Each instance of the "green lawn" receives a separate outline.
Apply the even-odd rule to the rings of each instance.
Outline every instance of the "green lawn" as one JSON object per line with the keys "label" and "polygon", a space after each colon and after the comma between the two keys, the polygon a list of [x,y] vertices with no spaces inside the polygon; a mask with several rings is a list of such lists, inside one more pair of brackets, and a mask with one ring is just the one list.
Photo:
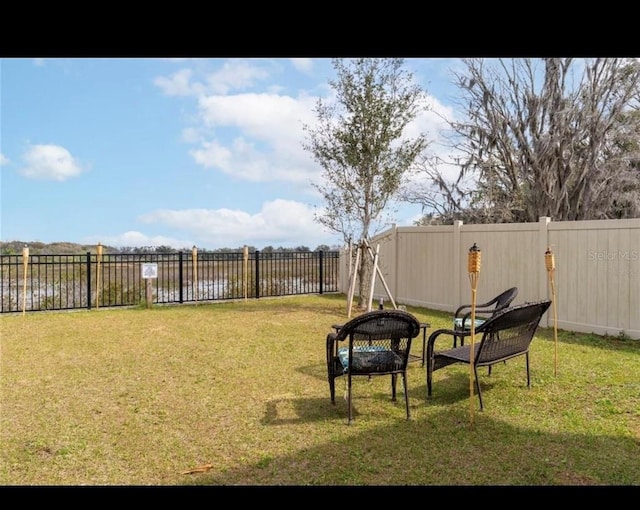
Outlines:
{"label": "green lawn", "polygon": [[[325,338],[332,325],[347,320],[345,296],[323,295],[206,304],[65,312],[43,312],[1,316],[0,485],[595,485],[640,485],[640,340],[559,332],[557,372],[554,376],[554,330],[540,328],[531,348],[532,389],[527,389],[524,357],[495,366],[490,377],[481,369],[485,411],[470,408],[468,366],[456,365],[434,372],[434,397],[426,399],[425,369],[416,361],[409,368],[410,421],[406,420],[402,393],[396,403],[390,401],[390,377],[354,380],[354,423],[348,426],[343,377],[337,380],[337,405],[330,404],[325,361]],[[420,321],[431,323],[429,331],[451,325],[451,314],[408,306]],[[412,353],[421,354],[421,338],[414,340]]]}

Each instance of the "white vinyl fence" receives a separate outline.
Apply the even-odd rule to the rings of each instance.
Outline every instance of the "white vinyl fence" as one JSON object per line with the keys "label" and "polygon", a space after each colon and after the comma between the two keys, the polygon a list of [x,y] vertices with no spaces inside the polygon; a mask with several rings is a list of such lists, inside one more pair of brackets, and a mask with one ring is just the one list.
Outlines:
{"label": "white vinyl fence", "polygon": [[[462,221],[450,226],[393,227],[370,240],[374,253],[378,249],[380,271],[396,303],[453,312],[459,305],[471,302],[471,288],[467,269],[468,251],[475,242],[481,251],[481,267],[477,290],[477,304],[486,302],[507,288],[515,286],[520,290],[514,304],[552,297],[544,255],[549,247],[555,256],[555,295],[559,329],[604,335],[623,335],[640,340],[640,219],[551,222],[551,218],[543,217],[536,223],[463,225]],[[349,287],[349,249],[341,250],[339,289],[347,295]],[[383,283],[376,277],[374,292],[375,299],[387,297]],[[553,317],[550,310],[541,324],[546,327],[553,327]]]}

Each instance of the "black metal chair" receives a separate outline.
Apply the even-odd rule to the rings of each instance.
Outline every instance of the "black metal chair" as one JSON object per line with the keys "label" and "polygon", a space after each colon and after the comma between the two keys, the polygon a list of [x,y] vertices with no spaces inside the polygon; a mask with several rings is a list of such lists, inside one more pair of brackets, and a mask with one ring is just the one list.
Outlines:
{"label": "black metal chair", "polygon": [[412,339],[419,334],[421,327],[420,323],[416,317],[405,311],[391,310],[376,310],[361,314],[339,327],[338,331],[327,335],[326,342],[326,356],[331,402],[335,405],[335,379],[342,376],[347,376],[348,422],[352,423],[352,376],[366,376],[391,375],[392,402],[396,400],[396,390],[398,374],[402,376],[403,388],[407,419],[410,418],[407,381],[407,369]]}
{"label": "black metal chair", "polygon": [[[518,305],[501,310],[476,328],[475,332],[478,336],[478,341],[474,343],[474,353],[473,366],[476,390],[480,401],[480,410],[484,409],[477,368],[483,366],[489,367],[489,376],[491,367],[495,364],[519,356],[525,356],[526,363],[527,387],[530,386],[529,348],[541,319],[551,304],[551,300],[544,300],[536,302]],[[440,329],[433,332],[428,339],[427,348],[427,396],[431,398],[432,388],[433,372],[455,363],[471,364],[471,345],[464,345],[444,350],[435,351],[435,342],[441,337],[460,336],[464,338],[471,335],[471,331]]]}
{"label": "black metal chair", "polygon": [[[477,304],[475,310],[476,314],[475,319],[475,324],[476,328],[488,318],[511,305],[518,293],[518,287],[513,287],[506,290],[486,303]],[[454,318],[454,329],[463,331],[470,330],[471,322],[471,304],[463,304],[455,311]],[[462,346],[464,341],[464,335],[455,335],[453,339],[453,347],[456,347],[458,338],[460,339]]]}

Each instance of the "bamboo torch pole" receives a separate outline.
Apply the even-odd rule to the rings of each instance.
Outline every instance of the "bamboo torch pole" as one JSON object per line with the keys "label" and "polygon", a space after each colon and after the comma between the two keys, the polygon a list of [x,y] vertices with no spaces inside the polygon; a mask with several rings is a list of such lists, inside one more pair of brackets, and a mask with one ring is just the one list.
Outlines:
{"label": "bamboo torch pole", "polygon": [[197,257],[198,253],[197,248],[195,245],[192,248],[192,255],[193,275],[194,295],[195,303],[197,306],[198,302],[198,289],[197,266]]}
{"label": "bamboo torch pole", "polygon": [[244,298],[245,302],[247,301],[248,287],[248,247],[244,245],[243,254],[243,271],[244,293]]}
{"label": "bamboo torch pole", "polygon": [[29,249],[27,245],[23,246],[23,269],[24,267],[23,276],[23,316],[25,315],[26,309],[26,300],[27,278],[27,273],[29,258]]}
{"label": "bamboo torch pole", "polygon": [[475,373],[474,366],[475,344],[475,318],[476,302],[477,286],[480,272],[481,260],[481,251],[477,246],[475,242],[469,251],[468,260],[468,270],[471,287],[471,337],[470,352],[469,375],[470,407],[470,419],[472,426],[474,419],[474,397]]}
{"label": "bamboo torch pole", "polygon": [[554,321],[554,375],[557,376],[557,361],[558,357],[557,338],[557,313],[555,291],[555,257],[549,246],[545,254],[545,263],[549,279],[552,297]]}
{"label": "bamboo torch pole", "polygon": [[103,248],[100,242],[97,245],[97,262],[96,285],[96,308],[99,308],[100,284],[101,280],[101,273],[100,271],[101,267],[101,263]]}

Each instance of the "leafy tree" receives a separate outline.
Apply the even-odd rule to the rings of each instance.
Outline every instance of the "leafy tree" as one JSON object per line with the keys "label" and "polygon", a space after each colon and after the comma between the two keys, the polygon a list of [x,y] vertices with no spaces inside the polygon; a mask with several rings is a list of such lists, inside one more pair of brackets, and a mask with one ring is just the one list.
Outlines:
{"label": "leafy tree", "polygon": [[451,145],[461,154],[460,173],[456,181],[446,180],[433,160],[423,160],[421,164],[427,179],[436,186],[429,191],[421,190],[405,197],[408,201],[421,204],[433,214],[422,219],[424,224],[438,216],[445,222],[460,219],[474,223],[536,221],[541,216],[549,216],[558,221],[634,217],[640,217],[640,116],[638,109],[640,94],[640,61],[633,59],[603,58],[589,59],[546,58],[542,59],[463,59],[467,70],[453,74],[461,95],[460,103],[465,120],[451,122]]}
{"label": "leafy tree", "polygon": [[[328,82],[335,93],[335,102],[318,100],[315,109],[318,122],[315,127],[303,126],[308,136],[304,147],[323,168],[323,182],[313,184],[324,200],[325,207],[315,215],[315,220],[332,231],[343,235],[344,241],[359,239],[364,250],[366,241],[386,224],[385,209],[398,195],[404,174],[427,145],[425,137],[421,135],[413,139],[403,137],[405,128],[426,107],[425,94],[413,81],[411,74],[403,69],[404,60],[397,58],[360,58],[349,60],[335,58],[332,62],[338,78]],[[363,262],[358,269],[359,285],[358,306],[363,309],[369,293],[372,264],[369,255],[364,251]]]}

